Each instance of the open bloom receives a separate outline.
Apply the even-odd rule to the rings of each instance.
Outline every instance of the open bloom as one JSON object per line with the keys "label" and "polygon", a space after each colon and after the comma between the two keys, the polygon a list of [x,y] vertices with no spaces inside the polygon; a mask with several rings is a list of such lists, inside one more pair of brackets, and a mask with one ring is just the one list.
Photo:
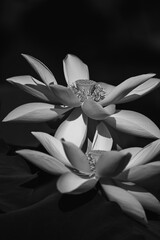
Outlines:
{"label": "open bloom", "polygon": [[130,78],[116,86],[105,83],[90,80],[88,66],[75,56],[73,55],[67,55],[63,62],[64,73],[67,86],[58,85],[54,76],[48,68],[40,61],[28,55],[23,54],[23,57],[27,60],[40,76],[43,82],[40,81],[29,75],[13,77],[8,79],[7,80],[43,101],[41,102],[29,103],[20,106],[12,111],[5,117],[3,121],[48,121],[58,117],[71,110],[71,112],[68,118],[60,125],[55,134],[55,137],[59,139],[64,138],[69,141],[74,142],[77,146],[81,147],[85,139],[87,130],[87,123],[88,117],[92,119],[105,121],[106,125],[110,125],[114,128],[143,137],[160,138],[160,132],[157,126],[152,121],[142,114],[133,111],[123,110],[116,110],[115,104],[125,103],[136,99],[149,92],[159,86],[160,79],[153,78],[155,74],[144,74]]}
{"label": "open bloom", "polygon": [[97,127],[95,135],[92,144],[88,144],[87,152],[85,153],[73,143],[63,140],[61,141],[45,133],[39,132],[33,132],[34,136],[38,139],[48,152],[49,154],[27,149],[17,151],[17,153],[24,157],[44,170],[51,173],[60,175],[57,182],[57,188],[62,193],[79,194],[87,191],[94,187],[98,181],[109,200],[117,202],[119,204],[123,211],[137,220],[145,224],[148,223],[144,209],[145,208],[157,213],[160,213],[160,204],[157,198],[151,193],[143,187],[141,186],[141,182],[160,172],[160,162],[154,162],[146,164],[149,161],[160,152],[160,140],[156,140],[144,148],[131,148],[119,151],[112,151],[112,141],[108,137],[108,131],[105,125],[101,122]]}

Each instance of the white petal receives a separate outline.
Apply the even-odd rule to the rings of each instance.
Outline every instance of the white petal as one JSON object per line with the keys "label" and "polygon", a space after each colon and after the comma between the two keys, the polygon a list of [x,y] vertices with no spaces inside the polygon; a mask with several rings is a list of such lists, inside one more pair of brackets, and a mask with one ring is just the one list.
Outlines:
{"label": "white petal", "polygon": [[51,155],[63,163],[69,166],[71,166],[70,162],[68,160],[64,151],[63,146],[61,142],[62,141],[60,141],[54,137],[46,133],[42,132],[32,132],[32,133],[44,147]]}
{"label": "white petal", "polygon": [[32,77],[28,75],[23,75],[25,76],[20,76],[14,77],[7,79],[7,81],[13,84],[14,84],[23,90],[30,94],[43,100],[44,101],[50,101],[54,102],[56,100],[53,95],[53,94],[47,86],[43,83]]}
{"label": "white petal", "polygon": [[39,60],[31,56],[24,54],[22,54],[22,55],[34,69],[40,76],[45,84],[48,85],[52,82],[54,82],[54,84],[57,84],[56,80],[54,76],[50,70]]}
{"label": "white petal", "polygon": [[42,152],[36,151],[35,150],[23,149],[24,150],[19,150],[15,152],[17,153],[31,162],[36,165],[43,170],[48,172],[52,174],[61,174],[65,173],[69,171],[69,169],[65,167],[66,166],[59,161],[53,157],[49,155]]}
{"label": "white petal", "polygon": [[71,84],[77,80],[80,79],[89,79],[89,73],[88,66],[82,62],[79,58],[73,55],[68,54],[64,60],[63,61],[63,65],[64,73],[67,84]]}
{"label": "white petal", "polygon": [[147,223],[147,219],[143,208],[139,201],[132,195],[125,190],[114,185],[102,184],[102,188],[103,188],[106,194],[110,201],[113,201],[117,203],[125,213],[129,215],[138,221],[145,224]]}
{"label": "white petal", "polygon": [[131,167],[141,165],[146,163],[150,161],[157,155],[160,153],[160,139],[159,139],[157,140],[156,140],[146,146],[139,151],[131,160],[127,166],[126,169],[131,168]]}
{"label": "white petal", "polygon": [[105,120],[106,122],[116,129],[135,135],[143,137],[156,138],[160,138],[160,131],[159,129],[154,122],[147,117],[137,112],[126,110],[119,110],[114,114],[110,116],[108,116]]}
{"label": "white petal", "polygon": [[156,88],[159,87],[160,83],[160,79],[156,78],[152,78],[148,80],[134,89],[130,92],[123,98],[117,103],[120,103],[129,102],[137,99],[141,97],[142,96],[143,96],[151,91]]}
{"label": "white petal", "polygon": [[157,162],[153,162],[146,164],[133,167],[123,172],[125,177],[125,180],[136,183],[142,183],[147,181],[145,180],[150,180],[152,177],[160,174],[160,161],[155,161]]}
{"label": "white petal", "polygon": [[63,144],[64,150],[68,159],[74,168],[82,172],[90,174],[90,172],[91,172],[89,163],[87,159],[87,156],[83,153],[81,149],[79,148],[74,144],[70,142],[68,142],[63,140],[62,142]]}
{"label": "white petal", "polygon": [[79,147],[81,147],[83,144],[86,138],[87,130],[87,124],[88,118],[82,113],[81,108],[75,108],[71,113],[68,118],[64,121],[62,123],[58,128],[56,132],[55,133],[55,137],[60,140],[62,139],[66,139],[65,140],[73,143]]}
{"label": "white petal", "polygon": [[136,198],[142,205],[145,209],[149,210],[158,214],[160,214],[160,203],[158,199],[152,194],[142,187],[136,185],[119,183],[118,186],[124,188],[126,190]]}
{"label": "white petal", "polygon": [[96,130],[92,145],[92,150],[99,150],[110,151],[112,147],[113,143],[113,140],[107,127],[102,121],[99,125],[98,123]]}
{"label": "white petal", "polygon": [[102,105],[105,106],[113,103],[116,104],[123,98],[131,91],[139,85],[143,83],[154,76],[156,75],[154,74],[143,74],[141,75],[132,77],[124,81],[114,88],[110,93],[111,94],[106,95],[105,99],[102,101],[101,102]]}
{"label": "white petal", "polygon": [[60,107],[56,108],[54,105],[46,103],[42,103],[36,102],[38,103],[30,103],[22,105],[16,108],[9,113],[3,120],[3,122],[12,121],[26,121],[39,122],[43,122],[51,120],[56,118],[60,115],[63,114],[69,110],[70,110],[70,108],[66,108]]}
{"label": "white petal", "polygon": [[60,177],[57,182],[57,186],[58,190],[62,193],[71,193],[75,194],[76,193],[78,194],[83,193],[88,191],[94,187],[97,181],[93,178],[87,179],[82,178],[70,172],[69,172],[60,176]]}

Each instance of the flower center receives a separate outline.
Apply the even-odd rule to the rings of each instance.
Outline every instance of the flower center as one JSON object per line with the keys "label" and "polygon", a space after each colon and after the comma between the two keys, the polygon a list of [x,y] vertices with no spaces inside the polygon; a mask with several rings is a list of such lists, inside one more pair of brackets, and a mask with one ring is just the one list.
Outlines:
{"label": "flower center", "polygon": [[83,79],[75,81],[73,84],[70,85],[70,86],[72,90],[77,97],[79,98],[80,102],[84,102],[87,99],[92,99],[97,102],[104,99],[105,97],[105,92],[103,88],[99,84],[92,80],[88,80]]}

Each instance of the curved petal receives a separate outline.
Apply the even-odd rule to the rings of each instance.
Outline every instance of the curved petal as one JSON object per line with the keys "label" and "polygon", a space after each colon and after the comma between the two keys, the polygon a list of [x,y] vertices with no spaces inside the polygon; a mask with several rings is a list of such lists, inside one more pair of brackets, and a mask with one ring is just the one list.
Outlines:
{"label": "curved petal", "polygon": [[46,133],[42,132],[32,132],[32,133],[44,147],[52,156],[60,161],[64,164],[70,166],[71,166],[70,162],[68,160],[64,151],[63,146],[61,142],[62,141],[60,141],[54,137]]}
{"label": "curved petal", "polygon": [[112,114],[114,114],[115,110],[115,105],[109,105],[108,107],[104,108],[98,103],[97,103],[94,101],[90,99],[89,99],[85,101],[81,106],[84,113],[90,118],[97,120],[102,120],[106,118],[108,116]]}
{"label": "curved petal", "polygon": [[105,99],[100,103],[104,106],[111,104],[115,104],[117,103],[123,98],[130,92],[139,85],[143,83],[149,79],[155,76],[155,74],[151,74],[153,73],[149,74],[143,74],[138,76],[132,77],[124,81],[113,89],[110,94],[106,95]]}
{"label": "curved petal", "polygon": [[79,147],[81,147],[83,144],[86,138],[87,130],[87,122],[88,120],[86,116],[82,113],[81,108],[77,108],[75,109],[74,109],[66,120],[62,122],[55,133],[55,137],[60,140],[63,139],[64,139],[67,141],[72,142]]}
{"label": "curved petal", "polygon": [[52,82],[55,84],[57,84],[57,82],[54,76],[50,70],[39,60],[31,56],[26,54],[22,54],[22,55],[27,61],[34,69],[40,76],[41,77],[43,81],[47,86]]}
{"label": "curved petal", "polygon": [[102,153],[96,164],[96,175],[100,177],[110,177],[115,176],[124,169],[130,159],[131,155],[129,154],[125,154],[125,155],[120,152],[116,151],[107,151],[103,153]]}
{"label": "curved petal", "polygon": [[63,66],[65,78],[68,85],[72,84],[74,82],[79,79],[89,79],[89,73],[88,66],[84,63],[77,57],[73,55],[69,54],[68,54],[63,61]]}
{"label": "curved petal", "polygon": [[113,143],[113,140],[107,127],[102,121],[101,123],[97,125],[96,130],[93,141],[92,146],[92,150],[99,150],[110,151],[112,147]]}
{"label": "curved petal", "polygon": [[113,201],[117,203],[121,208],[124,212],[132,217],[136,220],[144,224],[148,223],[147,222],[147,219],[143,208],[139,201],[132,195],[125,190],[116,186],[107,184],[102,184],[102,188],[103,188],[106,194],[110,201]]}
{"label": "curved petal", "polygon": [[160,83],[160,79],[156,78],[152,78],[148,80],[142,84],[141,84],[130,92],[123,98],[118,102],[118,104],[121,103],[129,102],[137,99],[145,95],[150,92],[154,89],[158,87],[159,87]]}
{"label": "curved petal", "polygon": [[23,90],[30,94],[43,100],[43,101],[52,102],[56,102],[56,98],[53,95],[53,94],[49,88],[43,83],[32,77],[28,75],[23,75],[25,76],[18,76],[7,79],[7,81],[13,84],[14,84]]}
{"label": "curved petal", "polygon": [[24,150],[19,150],[15,152],[20,155],[34,164],[43,170],[48,172],[52,174],[56,174],[57,175],[65,173],[69,171],[69,169],[63,164],[55,158],[49,155],[42,152],[36,151],[35,150],[23,149]]}
{"label": "curved petal", "polygon": [[158,199],[152,194],[142,187],[135,185],[130,184],[126,184],[120,183],[118,185],[126,190],[136,198],[141,204],[145,209],[149,210],[158,214],[160,214],[160,203]]}
{"label": "curved petal", "polygon": [[58,190],[62,193],[71,193],[75,194],[76,193],[78,194],[86,192],[93,188],[96,185],[97,181],[97,180],[93,178],[87,179],[82,178],[72,173],[68,172],[60,176],[60,177],[57,182],[57,186]]}
{"label": "curved petal", "polygon": [[89,164],[87,157],[82,151],[80,148],[79,148],[74,144],[70,142],[67,142],[63,140],[64,141],[62,141],[65,152],[68,159],[70,161],[74,168],[76,168],[76,169],[85,173],[89,173],[88,174],[91,172]]}
{"label": "curved petal", "polygon": [[147,117],[137,112],[126,110],[119,110],[114,114],[110,116],[108,116],[105,120],[106,122],[116,129],[135,135],[143,137],[154,138],[160,138],[160,131],[159,129],[154,122]]}
{"label": "curved petal", "polygon": [[43,122],[51,120],[56,118],[60,115],[63,114],[69,110],[70,110],[70,108],[66,108],[60,107],[56,108],[54,105],[46,103],[29,103],[20,106],[11,111],[3,120],[3,122],[12,121],[26,121],[39,122]]}
{"label": "curved petal", "polygon": [[153,162],[146,164],[142,165],[133,167],[123,172],[124,180],[126,181],[133,182],[137,184],[140,184],[151,178],[156,175],[160,174],[160,162],[158,161],[154,162]]}
{"label": "curved petal", "polygon": [[126,169],[136,166],[144,164],[150,161],[156,156],[160,153],[160,139],[156,140],[149,144],[143,148],[134,156],[133,157],[127,166]]}
{"label": "curved petal", "polygon": [[59,85],[50,84],[50,87],[53,93],[58,101],[59,102],[64,105],[71,107],[76,107],[80,106],[80,102],[78,98],[76,96],[71,89],[72,88],[66,87]]}

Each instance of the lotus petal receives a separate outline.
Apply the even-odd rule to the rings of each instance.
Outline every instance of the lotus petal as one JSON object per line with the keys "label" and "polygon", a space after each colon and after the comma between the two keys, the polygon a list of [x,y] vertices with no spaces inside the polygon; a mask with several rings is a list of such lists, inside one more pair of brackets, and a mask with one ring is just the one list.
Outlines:
{"label": "lotus petal", "polygon": [[90,169],[89,163],[87,157],[82,151],[80,148],[79,148],[74,144],[70,142],[67,142],[63,140],[64,141],[62,141],[65,152],[68,159],[71,163],[73,167],[80,171],[82,171],[82,172],[90,174],[91,170]]}
{"label": "lotus petal", "polygon": [[110,151],[112,147],[113,143],[113,140],[107,127],[102,121],[99,125],[98,123],[96,130],[92,145],[92,150],[99,150]]}
{"label": "lotus petal", "polygon": [[100,103],[104,106],[111,104],[115,104],[117,103],[123,98],[130,92],[135,88],[149,79],[155,76],[155,74],[151,74],[153,73],[149,74],[143,74],[138,76],[132,77],[124,81],[113,89],[114,90],[109,93],[111,94],[106,95],[105,99]]}
{"label": "lotus petal", "polygon": [[131,194],[129,193],[125,190],[119,187],[112,185],[106,184],[102,184],[102,188],[103,188],[106,194],[110,201],[114,201],[115,202],[119,205],[124,212],[132,217],[136,220],[144,224],[148,223],[147,222],[147,220],[144,209],[143,208],[139,201]]}
{"label": "lotus petal", "polygon": [[127,164],[129,161],[131,156],[129,155],[131,154],[125,154],[125,155],[120,152],[116,151],[107,151],[103,153],[102,153],[96,164],[96,175],[100,177],[110,177],[115,176],[124,169]]}
{"label": "lotus petal", "polygon": [[65,173],[69,171],[69,169],[63,164],[55,158],[49,155],[42,152],[36,151],[35,150],[23,149],[24,150],[19,150],[15,152],[25,158],[31,162],[36,165],[43,170],[48,172],[52,174],[56,174],[57,175]]}
{"label": "lotus petal", "polygon": [[69,108],[57,107],[57,109],[54,105],[46,103],[40,103],[36,102],[38,103],[28,103],[20,106],[11,111],[3,120],[3,122],[12,121],[26,121],[39,122],[43,122],[48,121],[54,119],[71,109]]}
{"label": "lotus petal", "polygon": [[52,156],[60,161],[64,164],[71,166],[70,162],[68,160],[64,151],[63,146],[61,142],[62,141],[60,141],[54,137],[46,133],[42,132],[32,132],[32,133],[44,147]]}
{"label": "lotus petal", "polygon": [[152,78],[148,80],[142,84],[141,84],[130,92],[123,98],[118,102],[118,104],[121,103],[129,102],[137,99],[145,95],[150,92],[154,89],[158,87],[160,83],[160,79],[156,78]]}
{"label": "lotus petal", "polygon": [[97,120],[102,120],[106,118],[108,116],[112,114],[114,114],[115,110],[115,105],[109,105],[109,106],[105,108],[104,109],[101,105],[90,99],[87,100],[83,103],[81,107],[82,107],[83,112],[90,118]]}
{"label": "lotus petal", "polygon": [[125,180],[131,182],[133,182],[137,184],[140,184],[150,179],[154,176],[160,174],[160,162],[158,161],[154,162],[153,162],[146,164],[142,165],[133,167],[125,171],[124,172]]}
{"label": "lotus petal", "polygon": [[116,86],[111,85],[103,82],[97,82],[104,90],[106,95],[107,95],[113,91],[113,90]]}
{"label": "lotus petal", "polygon": [[89,73],[88,66],[84,63],[77,57],[73,55],[69,54],[68,54],[63,61],[63,66],[65,78],[68,85],[72,84],[74,82],[79,79],[89,79]]}
{"label": "lotus petal", "polygon": [[57,82],[54,76],[50,70],[39,60],[29,55],[23,54],[22,55],[34,69],[40,76],[44,83],[45,83],[48,87],[51,82],[54,82],[52,83],[57,84]]}
{"label": "lotus petal", "polygon": [[144,164],[150,161],[156,156],[160,153],[160,139],[159,139],[157,140],[156,140],[146,146],[139,151],[131,160],[127,166],[126,169],[136,166]]}
{"label": "lotus petal", "polygon": [[80,102],[78,98],[76,96],[71,89],[72,88],[66,87],[59,85],[50,84],[51,89],[53,93],[56,97],[58,101],[59,102],[64,105],[71,107],[76,107],[80,106]]}
{"label": "lotus petal", "polygon": [[87,130],[87,117],[82,113],[81,108],[75,108],[71,113],[67,119],[60,124],[62,125],[60,125],[55,133],[55,137],[60,140],[63,139],[64,139],[67,141],[72,142],[76,145],[81,148],[86,138]]}
{"label": "lotus petal", "polygon": [[118,185],[126,190],[136,198],[141,204],[144,208],[153,212],[160,214],[160,203],[158,199],[152,194],[146,190],[142,187],[135,185],[130,184],[126,184],[120,183]]}
{"label": "lotus petal", "polygon": [[50,89],[43,83],[32,77],[28,75],[23,75],[25,76],[20,76],[14,77],[7,79],[7,81],[13,84],[14,84],[23,90],[30,94],[43,100],[43,101],[52,102],[57,102],[57,100],[54,96]]}
{"label": "lotus petal", "polygon": [[93,188],[96,185],[97,181],[96,179],[92,178],[88,179],[82,178],[72,173],[68,172],[60,176],[60,177],[57,182],[57,186],[58,190],[62,193],[77,193],[77,194],[86,192]]}
{"label": "lotus petal", "polygon": [[114,128],[124,132],[139,136],[143,137],[154,138],[160,138],[160,131],[159,129],[154,122],[145,116],[137,112],[126,110],[119,110],[114,114],[110,116],[106,117],[105,121],[109,124]]}

